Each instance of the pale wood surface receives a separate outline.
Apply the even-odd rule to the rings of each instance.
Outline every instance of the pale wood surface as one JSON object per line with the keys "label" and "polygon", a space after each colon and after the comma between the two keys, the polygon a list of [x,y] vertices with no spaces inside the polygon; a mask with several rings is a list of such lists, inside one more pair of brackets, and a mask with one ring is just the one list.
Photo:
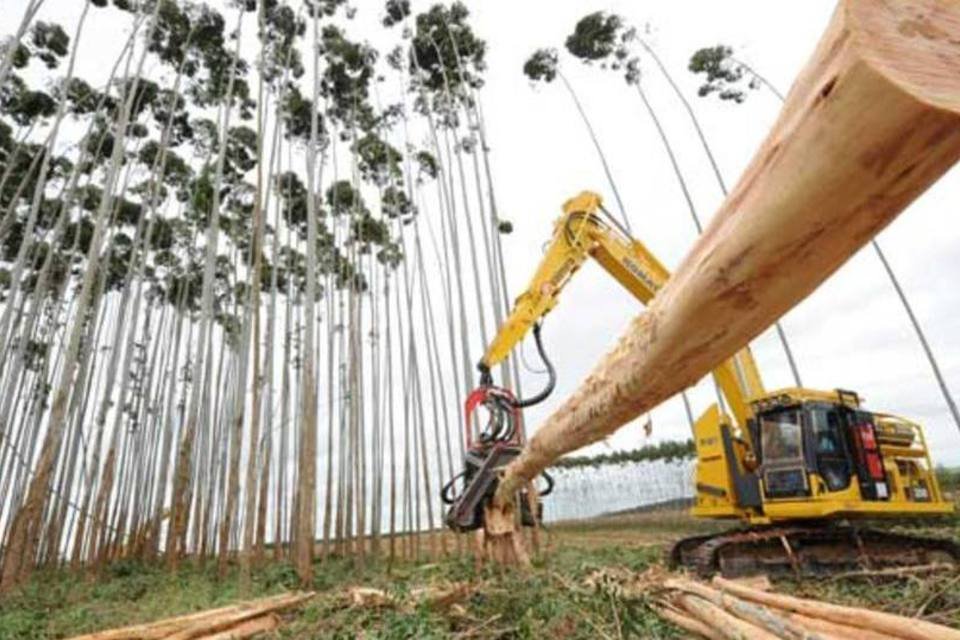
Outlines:
{"label": "pale wood surface", "polygon": [[960,631],[944,626],[922,620],[904,617],[892,614],[853,607],[842,606],[829,603],[755,590],[716,576],[713,581],[716,586],[724,591],[745,599],[779,609],[869,631],[873,631],[911,640],[960,640]]}

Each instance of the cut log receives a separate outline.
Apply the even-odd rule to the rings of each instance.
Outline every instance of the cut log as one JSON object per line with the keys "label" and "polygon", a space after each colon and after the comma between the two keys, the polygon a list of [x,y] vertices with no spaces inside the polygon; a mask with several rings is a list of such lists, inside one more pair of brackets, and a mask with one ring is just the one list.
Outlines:
{"label": "cut log", "polygon": [[666,605],[660,605],[652,607],[659,616],[686,631],[696,634],[709,640],[725,640],[724,636],[712,628],[701,622],[697,619]]}
{"label": "cut log", "polygon": [[783,612],[788,620],[813,632],[822,634],[838,640],[902,640],[897,636],[891,635],[880,632],[850,626],[799,614]]}
{"label": "cut log", "polygon": [[112,629],[74,637],[69,640],[160,640],[195,623],[238,612],[245,608],[254,606],[286,601],[296,594],[285,593],[254,601],[242,602],[218,608],[193,613],[148,623],[138,624],[116,629]]}
{"label": "cut log", "polygon": [[960,3],[952,0],[842,0],[813,55],[791,89],[778,120],[736,186],[664,288],[577,390],[550,416],[508,468],[497,492],[497,505],[511,501],[518,490],[560,456],[606,437],[623,425],[700,380],[814,290],[960,159]]}
{"label": "cut log", "polygon": [[755,590],[716,576],[713,581],[716,586],[739,597],[779,609],[862,629],[875,631],[911,640],[960,640],[960,631],[922,620],[859,608],[838,605],[790,596]]}
{"label": "cut log", "polygon": [[732,640],[780,640],[777,636],[732,615],[721,608],[697,596],[689,594],[682,594],[676,597],[676,603],[703,623],[721,633],[723,637]]}
{"label": "cut log", "polygon": [[246,621],[228,629],[211,635],[202,636],[197,640],[241,640],[252,637],[258,634],[275,630],[279,627],[280,621],[279,617],[273,613],[268,615]]}
{"label": "cut log", "polygon": [[313,597],[313,593],[294,594],[283,600],[277,600],[264,604],[255,604],[237,611],[193,623],[179,631],[166,637],[166,640],[192,640],[231,629],[245,622],[262,617],[269,613],[276,612],[294,607]]}
{"label": "cut log", "polygon": [[758,627],[765,629],[777,637],[787,640],[827,640],[818,634],[805,629],[802,626],[788,620],[779,612],[755,603],[742,600],[720,590],[714,589],[702,583],[683,579],[669,579],[664,582],[665,588],[694,594],[706,600],[732,614]]}

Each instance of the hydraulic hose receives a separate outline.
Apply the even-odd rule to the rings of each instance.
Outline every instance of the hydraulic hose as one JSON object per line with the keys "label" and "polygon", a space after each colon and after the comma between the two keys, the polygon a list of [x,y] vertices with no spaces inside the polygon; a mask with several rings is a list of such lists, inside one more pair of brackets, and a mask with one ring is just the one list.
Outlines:
{"label": "hydraulic hose", "polygon": [[521,409],[536,405],[544,400],[551,394],[555,387],[556,383],[556,372],[554,367],[546,355],[543,345],[541,335],[541,323],[537,322],[533,328],[533,332],[538,353],[547,371],[549,379],[547,384],[544,389],[537,394],[529,398],[512,400],[511,403],[515,408]]}

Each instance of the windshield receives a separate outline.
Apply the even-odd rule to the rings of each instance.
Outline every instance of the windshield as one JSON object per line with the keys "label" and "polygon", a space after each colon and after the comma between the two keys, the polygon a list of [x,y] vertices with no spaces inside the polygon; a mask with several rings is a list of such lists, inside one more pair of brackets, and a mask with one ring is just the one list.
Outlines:
{"label": "windshield", "polygon": [[769,465],[779,462],[794,462],[802,457],[802,442],[800,416],[799,412],[794,410],[776,412],[763,417],[761,423],[761,445],[764,464]]}

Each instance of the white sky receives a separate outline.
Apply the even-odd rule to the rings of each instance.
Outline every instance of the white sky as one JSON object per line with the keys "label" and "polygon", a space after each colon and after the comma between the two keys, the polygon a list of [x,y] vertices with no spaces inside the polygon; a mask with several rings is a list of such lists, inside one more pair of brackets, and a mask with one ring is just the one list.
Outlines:
{"label": "white sky", "polygon": [[[595,9],[615,12],[636,26],[651,25],[651,41],[693,102],[729,186],[733,185],[772,123],[780,106],[774,95],[757,91],[741,106],[694,98],[698,81],[684,69],[692,51],[703,46],[726,42],[785,92],[811,52],[833,10],[832,0],[727,0],[591,1],[555,0],[468,0],[476,33],[488,42],[486,86],[481,96],[494,160],[497,197],[501,216],[513,221],[515,232],[504,239],[511,293],[519,293],[532,273],[563,201],[584,188],[611,195],[593,148],[573,106],[560,84],[532,88],[520,68],[537,47],[561,45],[579,18]],[[784,319],[806,387],[856,389],[871,408],[901,414],[924,423],[936,461],[960,465],[960,438],[905,315],[874,253],[866,249]],[[605,148],[636,235],[669,266],[675,266],[696,237],[687,209],[660,141],[635,91],[614,74],[584,67],[564,55],[563,68],[575,86]],[[880,240],[922,323],[952,391],[960,390],[960,286],[960,224],[956,219],[960,190],[960,171],[954,170],[881,234]],[[636,303],[595,265],[588,265],[567,289],[561,302],[545,323],[544,338],[561,377],[555,394],[545,403],[527,413],[528,426],[534,427],[575,388],[639,310]],[[669,133],[704,223],[723,199],[687,117],[657,70],[645,65],[644,86]],[[92,79],[104,75],[124,37],[115,20],[99,16],[89,25],[79,57],[78,75]],[[768,388],[791,385],[792,381],[776,337],[769,331],[753,345]],[[385,36],[379,24],[382,0],[355,0],[358,16],[349,31],[378,44],[395,41],[396,32]],[[653,411],[654,440],[685,438],[690,435],[679,399]],[[48,0],[40,19],[57,19],[71,35],[82,3],[74,0]],[[25,0],[1,0],[0,34],[12,31],[26,4]],[[631,424],[613,437],[610,446],[632,448],[645,443],[639,427]],[[692,394],[696,413],[713,400],[710,386],[702,383]],[[525,389],[528,393],[539,387],[539,378],[527,376]],[[430,3],[414,0],[414,12],[426,9]],[[526,345],[527,360],[537,361],[532,345]]]}

